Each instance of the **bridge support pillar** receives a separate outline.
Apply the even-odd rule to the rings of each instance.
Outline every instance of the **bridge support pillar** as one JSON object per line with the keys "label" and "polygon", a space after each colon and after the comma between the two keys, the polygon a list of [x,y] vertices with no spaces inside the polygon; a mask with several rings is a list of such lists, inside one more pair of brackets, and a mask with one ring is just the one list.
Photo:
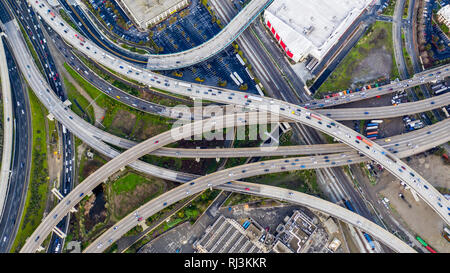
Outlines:
{"label": "bridge support pillar", "polygon": [[52,188],[51,192],[61,201],[64,197],[56,188]]}
{"label": "bridge support pillar", "polygon": [[[221,158],[219,157],[217,157],[216,160],[216,162],[219,162]],[[219,149],[221,147],[217,146],[216,145],[216,149]]]}
{"label": "bridge support pillar", "polygon": [[416,192],[416,191],[411,188],[412,189],[410,189],[413,196],[416,202],[419,202],[420,200]]}
{"label": "bridge support pillar", "polygon": [[63,239],[66,238],[67,235],[63,232],[57,227],[56,226],[53,228],[53,232],[58,236]]}

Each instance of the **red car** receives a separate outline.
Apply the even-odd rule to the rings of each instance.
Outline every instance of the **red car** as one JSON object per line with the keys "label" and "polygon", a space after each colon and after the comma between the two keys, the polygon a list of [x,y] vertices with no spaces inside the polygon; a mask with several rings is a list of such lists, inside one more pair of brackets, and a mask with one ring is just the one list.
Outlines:
{"label": "red car", "polygon": [[156,144],[160,142],[158,140],[153,143]]}
{"label": "red car", "polygon": [[357,136],[355,137],[359,140],[362,140],[362,137],[361,136]]}
{"label": "red car", "polygon": [[247,187],[247,188],[244,189],[247,191],[251,190]]}
{"label": "red car", "polygon": [[245,95],[244,98],[248,98],[248,95]]}
{"label": "red car", "polygon": [[143,220],[143,217],[139,217],[138,220],[139,222]]}

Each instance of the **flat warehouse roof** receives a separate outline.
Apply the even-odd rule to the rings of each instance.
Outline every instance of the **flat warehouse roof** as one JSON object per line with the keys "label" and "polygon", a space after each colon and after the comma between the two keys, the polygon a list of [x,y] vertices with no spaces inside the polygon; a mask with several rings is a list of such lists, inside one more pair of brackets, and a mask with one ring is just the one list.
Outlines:
{"label": "flat warehouse roof", "polygon": [[308,38],[315,47],[320,47],[339,27],[348,18],[355,14],[359,14],[372,0],[304,0],[300,1],[296,0],[275,0],[268,8],[267,10],[297,32],[302,33]]}
{"label": "flat warehouse roof", "polygon": [[312,53],[316,58],[320,59],[342,35],[354,21],[374,0],[275,0],[265,11],[266,20],[269,20],[274,27],[276,32],[280,35],[284,43],[292,50],[299,52],[303,52],[302,54]]}
{"label": "flat warehouse roof", "polygon": [[158,0],[120,0],[126,7],[132,15],[137,24],[141,26],[145,26],[146,22],[147,22],[154,18],[181,2],[184,0],[162,0],[164,1]]}

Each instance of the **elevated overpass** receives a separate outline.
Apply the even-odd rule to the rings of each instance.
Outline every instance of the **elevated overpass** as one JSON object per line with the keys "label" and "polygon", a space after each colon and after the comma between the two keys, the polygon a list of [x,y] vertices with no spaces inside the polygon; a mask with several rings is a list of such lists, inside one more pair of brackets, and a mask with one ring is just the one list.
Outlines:
{"label": "elevated overpass", "polygon": [[[91,22],[85,22],[90,19],[85,16],[81,16],[77,10],[65,0],[62,0],[65,7],[69,9],[75,15],[75,19],[88,33],[91,39],[94,39],[96,44],[113,55],[124,59],[134,64],[146,65],[147,69],[154,70],[165,70],[178,69],[191,66],[206,60],[223,50],[235,40],[249,25],[273,0],[252,0],[217,34],[212,38],[198,46],[181,52],[166,54],[143,54],[136,56],[137,54],[119,47],[102,35]],[[46,12],[48,7],[44,6]],[[44,2],[40,1],[38,5]]]}
{"label": "elevated overpass", "polygon": [[[245,101],[243,100],[243,96],[241,93],[240,97],[241,95],[240,99],[241,101]],[[271,105],[267,103],[269,102],[264,103],[268,105]],[[212,90],[210,91],[209,92],[214,92]],[[206,93],[208,94],[208,92],[207,92],[203,92]],[[228,97],[228,98],[232,98],[230,97],[232,96]],[[272,101],[274,100],[269,100]],[[229,95],[231,95],[230,93]]]}
{"label": "elevated overpass", "polygon": [[[64,57],[73,67],[77,67],[81,70],[86,70],[89,74],[80,73],[81,76],[106,95],[131,107],[149,113],[164,116],[170,118],[190,120],[194,118],[204,118],[209,116],[194,117],[192,108],[183,108],[169,107],[150,102],[127,93],[106,82],[87,67],[76,55],[72,53],[69,47],[63,42],[57,41],[60,48],[64,53]],[[423,112],[450,104],[450,98],[446,93],[446,97],[440,96],[411,103],[405,103],[397,106],[373,107],[365,109],[354,108],[352,109],[325,109],[315,108],[317,112],[328,116],[337,120],[358,119],[370,119],[389,118],[394,116],[398,116]],[[314,106],[320,105],[319,100],[308,101],[310,109]],[[235,111],[241,111],[239,108]]]}
{"label": "elevated overpass", "polygon": [[[260,162],[232,168],[201,177],[189,183],[184,184],[161,195],[145,204],[126,216],[112,227],[105,232],[84,250],[85,253],[97,253],[102,252],[112,245],[111,244],[120,238],[127,232],[138,224],[137,215],[146,219],[161,210],[183,199],[188,195],[195,194],[204,190],[210,187],[216,187],[225,183],[230,179],[230,173],[234,179],[242,179],[264,173],[267,166],[273,166],[270,172],[276,172],[275,169],[281,168],[282,160],[275,160],[273,161],[267,161],[264,165]],[[318,210],[335,217],[360,229],[368,233],[387,246],[397,252],[404,253],[415,252],[412,248],[395,236],[376,224],[359,215],[331,202],[312,196],[298,192],[271,186],[250,183],[238,182],[232,182],[232,185],[227,185],[234,191],[273,198],[297,204]],[[306,161],[301,163],[308,164]]]}
{"label": "elevated overpass", "polygon": [[[333,121],[323,116],[319,116],[322,123],[318,123],[319,125],[307,118],[308,114],[304,115],[304,116],[296,114],[296,110],[300,110],[299,112],[303,111],[305,114],[305,109],[301,109],[294,105],[291,105],[287,103],[265,98],[263,98],[256,103],[252,103],[248,108],[256,108],[261,105],[269,105],[270,101],[279,106],[279,109],[283,108],[281,115],[286,118],[293,119],[296,121],[306,124],[312,127],[330,134],[332,130],[329,126]],[[397,171],[393,166],[392,168],[386,165],[395,165],[390,161],[381,156],[381,152],[388,153],[376,144],[372,144],[371,148],[367,149],[370,151],[365,151],[364,146],[354,144],[351,140],[354,140],[354,137],[358,136],[351,130],[339,124],[334,124],[340,129],[336,131],[347,134],[351,136],[346,138],[338,135],[337,138],[351,146],[358,149],[372,159],[376,160],[382,164],[395,175],[406,182],[410,178],[402,171]],[[236,94],[232,94],[227,92],[219,93],[222,96],[219,96],[211,90],[212,91],[205,91],[201,96],[209,99],[214,98],[212,94],[214,93],[216,97],[215,101],[226,103],[229,102],[236,104],[243,104],[244,98],[244,94],[235,91]],[[423,183],[426,183],[425,180],[408,168],[407,170],[414,175],[414,177]],[[426,188],[433,192],[431,198],[440,198],[440,196],[435,194],[432,188]],[[438,209],[435,204],[434,206],[442,217],[443,210]],[[187,90],[180,93],[185,95],[192,91]],[[419,195],[424,194],[424,190],[420,188]],[[131,152],[128,151],[117,157],[118,159],[124,154]],[[397,164],[404,164],[395,159]],[[431,202],[427,202],[432,206],[434,205]],[[116,162],[115,158],[110,162]],[[123,163],[114,163],[119,165]],[[425,202],[427,199],[429,197],[425,197]],[[139,72],[136,76],[140,76]],[[448,221],[444,216],[444,220]],[[146,75],[142,75],[144,77],[145,79]],[[134,146],[136,147],[141,146],[140,145]],[[130,151],[135,149],[133,147]],[[288,111],[294,111],[291,113]]]}
{"label": "elevated overpass", "polygon": [[[202,125],[206,120],[201,120],[170,131],[157,136],[143,142],[128,150],[111,160],[94,173],[87,178],[58,204],[50,214],[46,217],[27,242],[21,252],[34,252],[56,223],[69,212],[71,208],[83,198],[85,193],[89,192],[99,184],[106,180],[112,172],[114,172],[149,152],[177,140],[184,138],[193,134],[198,134],[206,129]],[[431,185],[418,175],[415,174],[416,178],[415,183],[423,183],[430,192],[430,198],[439,198],[440,202],[446,205],[446,200],[441,199],[440,194],[435,192]],[[397,175],[423,198],[429,198],[423,196],[423,190],[400,175]],[[250,122],[256,119],[258,113],[249,113],[245,115],[246,122]],[[226,120],[234,116],[222,116],[211,118],[211,121],[219,122],[221,119]],[[290,170],[279,167],[268,171],[264,170],[266,172],[272,172]],[[369,152],[369,156],[379,162],[381,161]],[[424,200],[429,204],[433,200]],[[343,161],[343,165],[350,164]],[[305,168],[305,165],[301,165],[300,168]],[[437,213],[442,215],[442,210]],[[393,168],[386,167],[388,170]],[[230,180],[230,176],[226,177]]]}
{"label": "elevated overpass", "polygon": [[[14,53],[23,61],[21,67],[25,68],[24,74],[32,75],[35,80],[36,85],[31,87],[44,104],[48,104],[50,99],[54,105],[58,104],[62,107],[53,107],[51,113],[55,115],[58,120],[62,121],[69,130],[73,132],[81,139],[92,147],[108,157],[113,157],[120,154],[103,143],[99,143],[99,140],[107,142],[121,148],[127,149],[135,145],[135,142],[115,136],[103,131],[80,118],[69,109],[65,108],[56,96],[52,96],[52,92],[37,92],[45,83],[40,77],[40,75],[34,67],[31,56],[25,47],[23,40],[20,37],[20,32],[14,24],[8,24],[6,30],[9,34],[9,37],[19,50]],[[344,113],[359,115],[363,115],[361,112],[369,109],[371,118],[378,117],[378,114],[383,115],[402,115],[411,111],[421,111],[435,107],[439,107],[443,104],[447,104],[450,99],[450,94],[447,94],[433,99],[433,98],[413,103],[407,103],[397,106],[376,107],[365,109],[329,109],[338,112],[333,112],[332,116],[337,115],[345,116]],[[279,147],[277,151],[265,152],[265,155],[281,155],[280,152],[286,155],[313,154],[320,153],[324,151],[348,151],[349,149],[342,145],[338,149],[327,146],[313,146],[301,145],[303,146],[289,148]],[[193,151],[178,149],[163,148],[151,154],[164,156],[187,157],[213,157],[214,151],[201,149]],[[167,178],[167,174],[171,173],[168,178],[180,182],[195,178],[193,176],[178,174],[172,171],[154,167],[154,176],[164,175],[163,178]],[[257,156],[261,152],[247,147],[245,150],[223,150],[223,157],[230,157],[239,156],[241,152],[248,153]],[[137,166],[133,166],[140,170],[150,170],[136,162]],[[393,146],[395,138],[394,137],[392,143],[385,143],[386,147]],[[73,119],[79,126],[75,127],[70,124]],[[417,132],[411,132],[412,136]],[[42,96],[46,96],[45,100]],[[329,110],[322,110],[325,112]]]}
{"label": "elevated overpass", "polygon": [[[202,98],[215,101],[202,94],[209,89],[219,90],[224,92],[233,93],[233,91],[194,83],[188,83],[191,87],[183,86],[179,85],[180,81],[175,80],[169,77],[160,75],[111,55],[111,53],[88,41],[80,43],[79,34],[69,26],[56,14],[53,16],[47,12],[48,6],[44,1],[28,1],[34,8],[39,15],[47,22],[49,26],[75,48],[90,58],[116,72],[141,83],[163,89],[175,93],[191,97]],[[300,105],[308,108],[313,109],[338,105],[387,94],[402,90],[429,82],[434,82],[450,75],[450,64],[438,68],[416,74],[413,78],[404,81],[396,82],[376,88],[360,92],[356,92],[343,96],[319,100],[312,102],[307,102]],[[187,89],[195,89],[196,94],[187,92]]]}

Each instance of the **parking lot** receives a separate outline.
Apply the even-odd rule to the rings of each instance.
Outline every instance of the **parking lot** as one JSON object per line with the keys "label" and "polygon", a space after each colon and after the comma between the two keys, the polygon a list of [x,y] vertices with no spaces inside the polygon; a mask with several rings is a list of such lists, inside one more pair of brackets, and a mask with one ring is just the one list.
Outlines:
{"label": "parking lot", "polygon": [[[163,49],[159,54],[166,54],[178,52],[190,49],[197,46],[214,37],[221,29],[217,24],[212,22],[212,17],[205,7],[197,0],[192,0],[192,3],[184,10],[185,16],[181,17],[180,12],[175,14],[157,26],[151,29],[155,43]],[[227,83],[225,87],[230,89],[239,90],[239,87],[229,75],[235,71],[241,78],[244,84],[248,86],[247,92],[257,94],[255,84],[246,71],[244,67],[236,57],[234,52],[234,48],[230,45],[220,53],[203,62],[188,68],[185,68],[174,71],[161,71],[162,74],[173,77],[182,79],[186,81],[197,82],[196,79],[199,79],[201,83],[214,86],[218,86],[218,81],[226,81]],[[174,76],[172,72],[182,73],[182,77]],[[178,19],[173,20],[174,16]]]}

